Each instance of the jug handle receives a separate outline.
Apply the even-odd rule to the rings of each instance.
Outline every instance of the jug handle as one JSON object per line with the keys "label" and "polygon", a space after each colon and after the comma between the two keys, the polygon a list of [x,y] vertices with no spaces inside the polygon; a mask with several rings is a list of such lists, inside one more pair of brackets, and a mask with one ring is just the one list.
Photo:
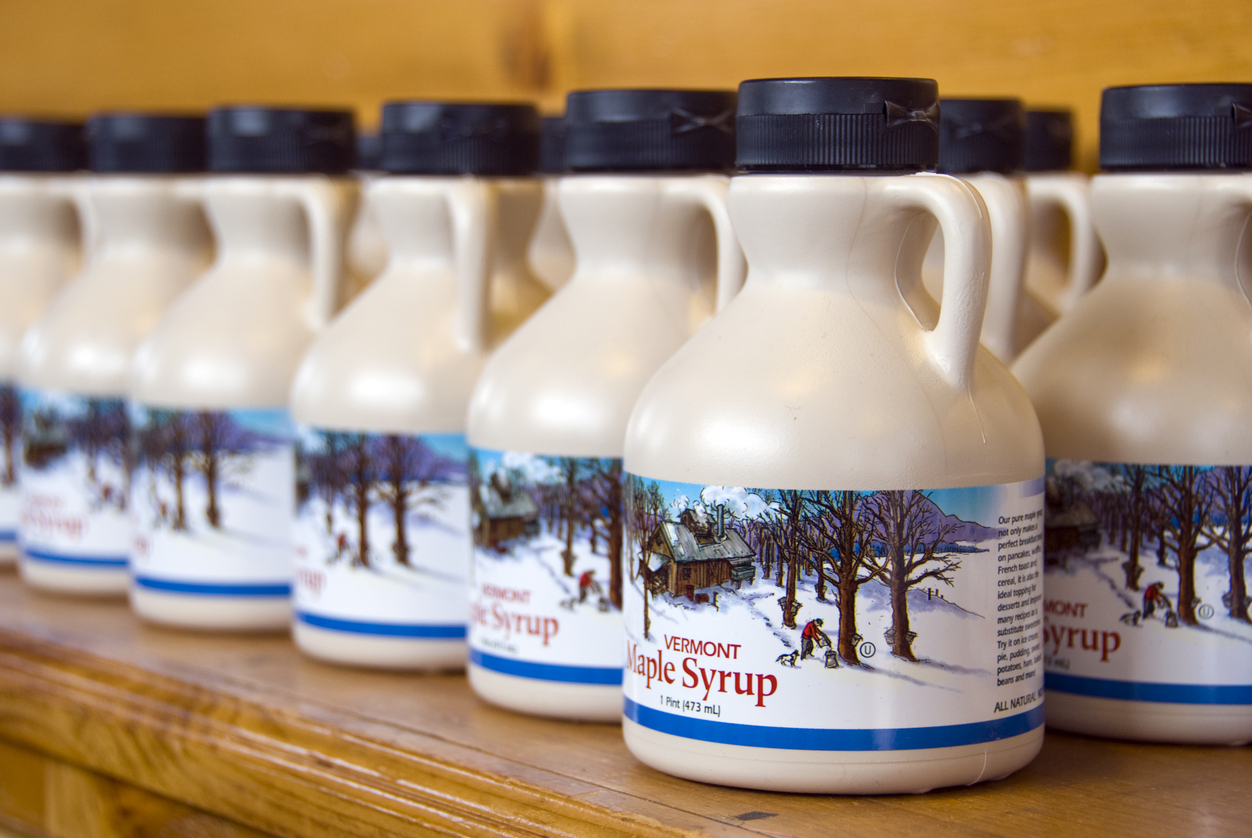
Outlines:
{"label": "jug handle", "polygon": [[1069,311],[1080,298],[1095,284],[1100,272],[1101,247],[1092,221],[1089,198],[1090,184],[1086,176],[1076,173],[1067,173],[1062,176],[1027,177],[1027,193],[1031,204],[1053,205],[1059,208],[1069,217],[1071,246],[1069,263],[1070,268],[1066,292],[1061,307],[1063,312]]}
{"label": "jug handle", "polygon": [[737,295],[744,283],[746,272],[746,263],[726,205],[726,196],[730,180],[719,175],[676,180],[671,188],[672,193],[688,197],[707,211],[713,223],[717,242],[716,299],[715,311],[720,311]]}
{"label": "jug handle", "polygon": [[467,351],[484,352],[490,339],[487,322],[490,304],[490,286],[498,228],[498,194],[495,187],[481,179],[464,178],[451,183],[444,193],[451,221],[453,251],[456,269],[458,308],[456,326],[456,344]]}
{"label": "jug handle", "polygon": [[978,175],[972,183],[985,204],[990,225],[992,247],[985,314],[981,336],[982,343],[1005,364],[1010,364],[1016,353],[1017,313],[1023,290],[1029,233],[1026,197],[1018,183],[1000,174]]}
{"label": "jug handle", "polygon": [[936,218],[944,236],[944,279],[939,320],[935,327],[923,335],[924,346],[943,376],[953,385],[964,391],[970,391],[986,302],[991,246],[987,209],[977,191],[964,181],[946,175],[921,173],[892,179],[885,186],[887,194],[893,194],[901,207],[929,212]]}
{"label": "jug handle", "polygon": [[325,177],[310,177],[277,182],[278,190],[301,203],[308,223],[312,266],[312,287],[307,319],[310,326],[318,333],[329,324],[336,312],[345,273],[344,260],[348,220],[356,201],[358,188],[354,181]]}
{"label": "jug handle", "polygon": [[89,194],[89,179],[83,175],[54,176],[48,182],[48,193],[71,206],[78,218],[79,224],[79,260],[78,273],[84,272],[91,261],[98,244],[97,239],[98,228]]}

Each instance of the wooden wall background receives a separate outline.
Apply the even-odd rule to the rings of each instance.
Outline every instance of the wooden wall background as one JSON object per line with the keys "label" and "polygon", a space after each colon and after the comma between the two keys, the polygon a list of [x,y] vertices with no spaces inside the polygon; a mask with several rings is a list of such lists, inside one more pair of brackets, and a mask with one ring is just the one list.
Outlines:
{"label": "wooden wall background", "polygon": [[1167,81],[1252,80],[1252,2],[1242,0],[1037,0],[1021,3],[998,0],[406,0],[0,0],[0,110],[82,115],[102,108],[203,108],[221,102],[352,104],[366,125],[374,125],[381,101],[405,97],[533,98],[555,111],[568,88],[598,86],[732,86],[743,78],[786,75],[869,74],[933,76],[947,95],[1020,95],[1030,103],[1070,105],[1078,110],[1083,164],[1093,167],[1099,93],[1105,85]]}

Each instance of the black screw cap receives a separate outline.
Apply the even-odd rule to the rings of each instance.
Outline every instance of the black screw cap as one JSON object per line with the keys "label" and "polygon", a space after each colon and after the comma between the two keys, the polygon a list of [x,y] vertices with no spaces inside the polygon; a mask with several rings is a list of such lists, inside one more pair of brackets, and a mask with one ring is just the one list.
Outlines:
{"label": "black screw cap", "polygon": [[744,172],[911,172],[933,168],[938,160],[938,83],[928,79],[854,77],[817,77],[749,80],[740,84],[737,123],[737,167]]}
{"label": "black screw cap", "polygon": [[1072,168],[1074,131],[1072,111],[1065,109],[1039,109],[1026,111],[1025,145],[1023,167],[1028,172],[1062,171]]}
{"label": "black screw cap", "polygon": [[405,101],[385,104],[382,112],[380,169],[398,174],[507,176],[523,176],[535,173],[539,151],[539,117],[534,105],[512,103],[456,103],[432,101]]}
{"label": "black screw cap", "polygon": [[83,127],[81,123],[33,119],[0,115],[0,171],[17,172],[71,172],[85,168],[86,150]]}
{"label": "black screw cap", "polygon": [[206,167],[206,121],[204,117],[125,113],[107,113],[92,117],[86,125],[90,170],[99,173],[184,173],[203,172]]}
{"label": "black screw cap", "polygon": [[735,149],[734,136],[735,95],[732,91],[706,90],[627,89],[574,91],[567,96],[565,120],[566,167],[573,172],[635,172],[728,171],[733,167]]}
{"label": "black screw cap", "polygon": [[355,162],[355,134],[353,113],[345,110],[313,110],[248,106],[231,106],[214,109],[208,116],[209,150],[209,171],[221,173],[282,174],[319,173],[333,175],[345,174]]}
{"label": "black screw cap", "polygon": [[1225,84],[1173,84],[1107,88],[1103,93],[1101,110],[1100,163],[1104,170],[1164,170],[1252,168],[1252,84],[1229,83]]}
{"label": "black screw cap", "polygon": [[938,171],[951,174],[964,174],[987,171],[1005,174],[1021,170],[1023,164],[1025,133],[1025,116],[1021,101],[1017,99],[945,99],[941,101]]}

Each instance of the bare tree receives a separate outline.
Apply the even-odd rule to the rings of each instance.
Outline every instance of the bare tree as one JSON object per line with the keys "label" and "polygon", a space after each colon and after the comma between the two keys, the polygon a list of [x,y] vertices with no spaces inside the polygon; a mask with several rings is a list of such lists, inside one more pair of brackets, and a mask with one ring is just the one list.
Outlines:
{"label": "bare tree", "polygon": [[1144,570],[1139,561],[1145,525],[1149,520],[1147,490],[1150,467],[1142,465],[1125,464],[1121,468],[1128,489],[1122,500],[1123,508],[1123,533],[1129,533],[1128,543],[1125,549],[1128,559],[1121,565],[1124,571],[1126,588],[1139,591],[1139,579]]}
{"label": "bare tree", "polygon": [[561,553],[564,575],[572,577],[576,557],[573,548],[576,527],[580,512],[576,489],[579,473],[579,459],[572,457],[559,457],[555,464],[564,482],[563,511],[565,522],[565,548]]}
{"label": "bare tree", "polygon": [[10,487],[16,484],[16,466],[21,425],[21,407],[17,389],[10,385],[2,385],[0,389],[0,445],[3,451],[4,461],[0,471],[0,485]]}
{"label": "bare tree", "polygon": [[940,512],[923,492],[915,490],[888,490],[875,493],[864,508],[870,519],[876,523],[877,537],[885,549],[885,555],[867,560],[867,565],[884,578],[891,593],[892,625],[889,636],[893,654],[905,660],[917,661],[911,645],[916,634],[911,631],[907,598],[910,589],[928,578],[952,586],[954,573],[960,566],[960,562],[937,554],[942,540],[956,530],[954,526],[943,521]]}
{"label": "bare tree", "polygon": [[[641,582],[643,606],[643,632],[645,639],[650,637],[650,618],[649,599],[653,582],[652,572],[650,566],[651,555],[649,547],[651,536],[662,520],[661,511],[664,507],[664,496],[655,480],[646,486],[642,478],[631,475],[625,489],[625,506],[629,533],[638,548],[638,555],[633,563],[632,580],[637,579]],[[633,553],[628,543],[626,551]]]}
{"label": "bare tree", "polygon": [[1205,489],[1204,470],[1196,466],[1159,466],[1154,470],[1160,481],[1160,491],[1164,508],[1169,511],[1163,520],[1162,539],[1174,553],[1176,561],[1173,567],[1179,578],[1177,613],[1179,620],[1188,625],[1197,625],[1196,607],[1195,566],[1198,555],[1213,544],[1212,539],[1205,539],[1202,534],[1209,528],[1209,518],[1213,499]]}
{"label": "bare tree", "polygon": [[856,602],[860,587],[883,576],[883,569],[875,567],[871,558],[875,529],[864,509],[869,499],[867,495],[853,491],[825,491],[812,493],[810,502],[819,513],[813,520],[813,536],[819,580],[825,580],[825,562],[831,563],[836,605],[839,609],[838,656],[851,665],[859,665]]}
{"label": "bare tree", "polygon": [[432,490],[440,471],[440,460],[417,436],[389,434],[377,438],[375,446],[378,478],[375,490],[380,501],[387,505],[392,511],[396,533],[393,549],[397,562],[406,567],[410,566],[410,548],[407,532],[407,517],[409,512],[420,507],[439,507],[442,498]]}
{"label": "bare tree", "polygon": [[[620,609],[622,604],[623,491],[621,459],[615,458],[590,458],[584,461],[584,468],[590,472],[585,482],[588,490],[583,505],[591,525],[594,551],[594,540],[598,534],[606,541],[610,565],[609,600],[613,607]],[[597,532],[601,524],[604,529],[603,533]]]}
{"label": "bare tree", "polygon": [[251,448],[250,435],[224,411],[203,410],[190,415],[191,432],[196,448],[193,463],[205,479],[207,495],[205,514],[211,527],[221,528],[222,516],[219,501],[221,484],[230,476],[246,472],[250,465],[248,458]]}
{"label": "bare tree", "polygon": [[355,514],[358,534],[357,549],[352,564],[359,567],[371,567],[368,525],[368,514],[374,487],[375,478],[369,443],[369,435],[362,433],[343,433],[344,446],[342,455],[344,475],[343,493],[346,501]]}
{"label": "bare tree", "polygon": [[1246,581],[1245,564],[1252,549],[1252,498],[1252,468],[1244,466],[1226,466],[1213,468],[1208,475],[1208,485],[1212,493],[1215,509],[1224,519],[1224,525],[1218,528],[1211,515],[1204,534],[1227,554],[1229,586],[1223,600],[1231,618],[1244,622],[1251,622],[1248,609],[1249,601]]}
{"label": "bare tree", "polygon": [[[185,485],[192,445],[183,413],[179,410],[164,408],[148,408],[146,425],[138,432],[139,454],[146,463],[153,480],[150,486],[150,493],[159,509],[162,522],[168,521],[175,531],[187,530],[185,491]],[[166,474],[174,490],[174,499],[171,522],[165,502],[160,500],[156,491],[155,475],[161,473]]]}

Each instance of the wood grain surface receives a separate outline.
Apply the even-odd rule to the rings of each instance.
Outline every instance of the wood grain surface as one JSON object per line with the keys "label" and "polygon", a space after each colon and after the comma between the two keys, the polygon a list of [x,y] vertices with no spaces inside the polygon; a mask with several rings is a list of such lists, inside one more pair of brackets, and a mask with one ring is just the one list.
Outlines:
{"label": "wood grain surface", "polygon": [[594,86],[731,86],[752,77],[847,74],[919,75],[938,78],[944,96],[1017,95],[1032,103],[1072,106],[1078,113],[1082,163],[1094,168],[1099,92],[1107,85],[1180,81],[1252,80],[1252,51],[1247,46],[1252,6],[1247,0],[1144,0],[1107,3],[1067,0],[1008,3],[997,0],[638,0],[623,4],[592,0],[47,0],[0,0],[0,109],[81,115],[106,108],[202,108],[237,101],[352,105],[366,125],[374,124],[382,100],[414,97],[531,98],[557,110],[567,89]]}
{"label": "wood grain surface", "polygon": [[[920,796],[847,798],[758,793],[678,781],[642,766],[625,751],[617,726],[564,724],[499,711],[475,699],[461,676],[406,676],[331,668],[303,659],[284,637],[197,636],[144,627],[120,604],[46,598],[29,593],[11,576],[0,576],[0,741],[0,810],[6,822],[35,824],[56,835],[163,834],[153,825],[144,834],[135,824],[201,818],[204,835],[346,836],[433,835],[744,836],[923,835],[930,838],[1049,835],[1241,835],[1252,820],[1252,750],[1138,746],[1050,734],[1040,759],[1007,781]],[[88,830],[83,799],[99,809],[103,830]]]}

